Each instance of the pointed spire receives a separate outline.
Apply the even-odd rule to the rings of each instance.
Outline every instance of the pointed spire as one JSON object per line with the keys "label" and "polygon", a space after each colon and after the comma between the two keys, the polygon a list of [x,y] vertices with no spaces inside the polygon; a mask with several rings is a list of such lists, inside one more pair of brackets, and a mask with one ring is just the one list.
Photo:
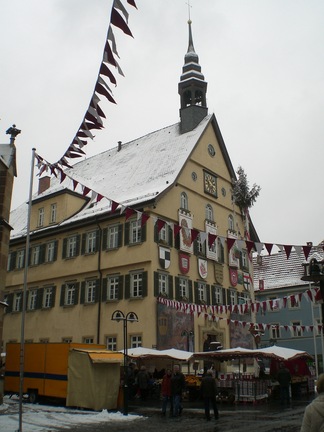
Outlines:
{"label": "pointed spire", "polygon": [[199,58],[195,51],[193,41],[192,30],[191,26],[192,22],[189,18],[188,22],[189,32],[189,40],[187,53],[185,54],[183,67],[178,88],[178,92],[180,96],[181,100],[180,116],[181,120],[181,132],[183,133],[195,128],[208,113],[206,101],[207,82],[204,81],[204,76],[201,72],[201,67],[199,63]]}

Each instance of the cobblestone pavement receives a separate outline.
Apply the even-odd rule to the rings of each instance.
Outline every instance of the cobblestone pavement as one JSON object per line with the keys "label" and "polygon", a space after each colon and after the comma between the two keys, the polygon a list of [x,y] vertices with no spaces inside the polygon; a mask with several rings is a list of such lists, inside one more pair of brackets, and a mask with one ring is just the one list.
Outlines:
{"label": "cobblestone pavement", "polygon": [[143,415],[143,418],[128,422],[109,422],[109,425],[104,423],[92,426],[86,425],[69,429],[65,429],[71,432],[128,432],[126,431],[139,432],[146,431],[151,432],[155,431],[172,432],[184,431],[189,432],[200,430],[206,432],[251,432],[255,431],[270,432],[299,432],[305,407],[309,400],[295,402],[292,407],[283,409],[277,402],[257,405],[247,404],[229,406],[223,405],[219,405],[219,420],[206,421],[204,417],[204,412],[202,407],[194,407],[184,405],[183,415],[179,418],[162,417],[160,407],[156,404],[150,407],[137,405],[129,407],[129,414]]}

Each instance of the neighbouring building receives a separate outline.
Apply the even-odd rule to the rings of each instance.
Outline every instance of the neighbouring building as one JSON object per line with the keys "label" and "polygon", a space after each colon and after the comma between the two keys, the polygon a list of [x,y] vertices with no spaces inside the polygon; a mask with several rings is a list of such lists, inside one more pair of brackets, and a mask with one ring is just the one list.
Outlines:
{"label": "neighbouring building", "polygon": [[253,258],[254,276],[255,298],[261,305],[256,316],[256,322],[263,324],[263,333],[261,337],[260,346],[264,347],[272,345],[276,345],[294,349],[306,351],[317,358],[319,370],[323,372],[323,338],[321,309],[322,299],[319,291],[319,284],[302,280],[305,272],[305,264],[309,264],[312,260],[323,261],[324,257],[323,244],[312,247],[306,261],[303,253],[299,254],[293,249],[288,258],[284,251],[269,255],[260,255]]}
{"label": "neighbouring building", "polygon": [[[4,309],[6,305],[4,301],[4,293],[6,285],[7,265],[11,227],[9,221],[11,203],[14,178],[17,174],[16,169],[16,150],[14,142],[16,137],[20,132],[14,125],[6,131],[11,136],[9,144],[0,144],[0,354],[3,350],[3,340],[2,336],[3,332],[3,319]],[[2,403],[2,388],[0,382],[0,403]]]}
{"label": "neighbouring building", "polygon": [[[214,114],[208,114],[206,99],[207,86],[193,44],[190,20],[189,23],[189,44],[178,89],[180,98],[180,122],[116,147],[80,162],[65,171],[66,179],[61,183],[59,178],[42,177],[39,182],[39,192],[33,196],[31,211],[30,250],[28,261],[28,288],[25,333],[26,341],[103,343],[111,350],[123,350],[123,324],[110,319],[116,310],[136,313],[140,321],[128,324],[127,347],[174,348],[201,351],[206,348],[206,341],[217,342],[224,347],[239,346],[252,347],[253,338],[247,330],[232,328],[228,321],[230,314],[224,307],[214,315],[210,313],[209,305],[236,305],[239,298],[250,299],[250,291],[244,287],[244,280],[252,279],[252,266],[245,243],[247,233],[244,217],[232,200],[231,187],[236,175]],[[7,306],[4,324],[4,342],[19,341],[22,303],[23,271],[24,266],[27,207],[25,203],[11,213],[10,222],[14,229],[11,236],[6,289]],[[259,241],[250,219],[248,225],[249,239]],[[104,199],[92,199],[88,190],[94,191]],[[80,184],[86,186],[81,192],[78,188]]]}

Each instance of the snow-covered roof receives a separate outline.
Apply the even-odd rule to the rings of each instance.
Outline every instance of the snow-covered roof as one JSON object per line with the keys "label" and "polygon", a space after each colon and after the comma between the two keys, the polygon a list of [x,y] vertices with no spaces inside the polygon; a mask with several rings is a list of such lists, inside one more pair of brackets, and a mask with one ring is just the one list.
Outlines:
{"label": "snow-covered roof", "polygon": [[[110,200],[131,207],[151,200],[161,194],[175,182],[180,172],[203,132],[213,116],[208,114],[196,128],[191,131],[181,134],[179,123],[164,128],[148,134],[142,137],[121,145],[121,150],[117,147],[88,158],[74,165],[72,169],[66,169],[66,174],[81,184],[109,199],[104,199],[93,206],[88,205],[74,216],[62,223],[68,223],[87,218],[94,214],[99,214],[110,210]],[[11,234],[11,238],[18,237],[26,233],[27,204],[26,203],[11,212],[10,223],[14,229]],[[51,181],[51,186],[41,194],[35,194],[32,200],[45,198],[52,194],[68,189],[73,190],[73,183],[70,179],[60,183],[60,180],[54,177]]]}
{"label": "snow-covered roof", "polygon": [[310,283],[300,280],[304,273],[303,263],[309,262],[313,255],[324,257],[323,248],[314,246],[312,249],[306,262],[303,252],[299,255],[296,251],[292,250],[288,259],[285,252],[280,252],[270,255],[264,255],[257,257],[253,257],[254,275],[254,286],[257,291],[259,288],[259,281],[264,280],[264,290],[307,285]]}

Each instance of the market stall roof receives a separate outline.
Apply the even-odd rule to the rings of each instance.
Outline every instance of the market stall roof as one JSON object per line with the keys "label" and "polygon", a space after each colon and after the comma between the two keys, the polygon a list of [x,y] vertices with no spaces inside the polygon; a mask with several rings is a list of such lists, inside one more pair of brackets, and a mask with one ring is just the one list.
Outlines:
{"label": "market stall roof", "polygon": [[73,348],[72,351],[82,352],[88,354],[89,357],[92,363],[122,363],[123,361],[123,356],[121,353],[107,350],[96,350],[76,348]]}
{"label": "market stall roof", "polygon": [[[172,348],[167,350],[159,350],[146,348],[142,347],[137,347],[139,348],[128,349],[127,352],[128,357],[133,358],[137,358],[146,359],[155,357],[158,358],[166,358],[181,361],[189,361],[194,354],[191,352],[185,351]],[[122,352],[124,351],[119,351]]]}
{"label": "market stall roof", "polygon": [[299,358],[310,359],[314,358],[311,355],[304,351],[295,350],[293,349],[275,346],[271,346],[266,348],[253,350],[239,347],[228,349],[214,351],[202,352],[198,352],[193,355],[193,358],[198,360],[201,359],[209,360],[212,359],[216,359],[225,361],[234,359],[239,358],[254,358],[259,357],[268,358],[272,358],[280,360],[294,360]]}

